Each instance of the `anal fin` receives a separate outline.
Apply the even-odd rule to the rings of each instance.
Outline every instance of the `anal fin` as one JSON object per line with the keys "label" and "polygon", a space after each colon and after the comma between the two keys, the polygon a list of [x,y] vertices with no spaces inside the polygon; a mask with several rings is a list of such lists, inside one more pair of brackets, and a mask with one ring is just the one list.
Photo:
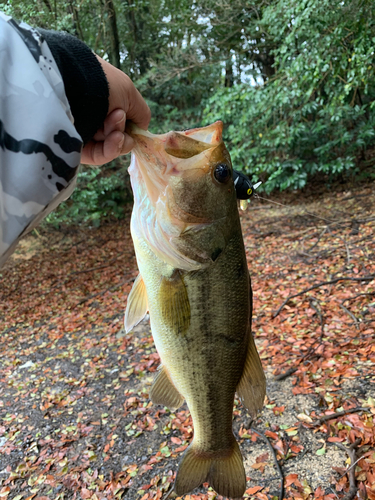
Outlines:
{"label": "anal fin", "polygon": [[148,309],[148,305],[146,289],[141,275],[140,273],[134,282],[131,292],[128,297],[124,323],[125,323],[125,330],[127,334],[130,331],[143,319],[146,314]]}
{"label": "anal fin", "polygon": [[264,373],[252,334],[250,330],[245,362],[243,372],[239,383],[236,390],[239,397],[251,416],[255,418],[258,412],[262,409],[266,392],[266,382]]}
{"label": "anal fin", "polygon": [[184,398],[178,391],[171,380],[164,366],[162,366],[160,370],[157,374],[155,378],[149,394],[150,398],[154,404],[159,404],[167,407],[172,410],[179,408],[184,402]]}

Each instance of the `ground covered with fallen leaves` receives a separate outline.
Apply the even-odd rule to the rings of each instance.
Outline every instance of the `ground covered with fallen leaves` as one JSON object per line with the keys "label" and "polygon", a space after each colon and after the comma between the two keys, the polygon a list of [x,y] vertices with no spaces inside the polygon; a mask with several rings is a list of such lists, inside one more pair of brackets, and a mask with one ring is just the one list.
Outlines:
{"label": "ground covered with fallen leaves", "polygon": [[[147,396],[159,361],[146,320],[130,334],[125,334],[122,323],[126,299],[137,271],[127,220],[105,224],[100,228],[65,228],[59,232],[43,229],[25,238],[0,274],[0,500],[121,499],[158,500],[171,490],[179,461],[193,434],[192,420],[185,405],[174,413],[151,403]],[[233,424],[243,454],[248,482],[245,496],[262,500],[282,498],[311,499],[375,498],[375,183],[350,190],[277,196],[278,205],[255,199],[241,217],[254,294],[254,332],[267,379],[267,396],[263,413],[253,423],[236,399]],[[215,499],[215,492],[203,486],[186,500]]]}

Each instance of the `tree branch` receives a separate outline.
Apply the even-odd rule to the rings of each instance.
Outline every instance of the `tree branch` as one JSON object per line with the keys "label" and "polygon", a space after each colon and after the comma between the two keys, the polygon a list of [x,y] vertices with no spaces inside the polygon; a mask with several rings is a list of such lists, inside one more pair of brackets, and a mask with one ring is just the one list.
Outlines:
{"label": "tree branch", "polygon": [[[350,466],[347,471],[349,479],[349,490],[342,500],[353,500],[358,490],[355,474],[355,467]],[[355,464],[356,460],[356,449],[361,442],[361,438],[357,438],[355,442],[351,444],[349,448],[346,447],[340,443],[332,443],[341,449],[346,452],[350,459],[351,465]]]}
{"label": "tree branch", "polygon": [[339,304],[339,307],[347,313],[353,320],[355,324],[357,331],[359,328],[359,322],[358,320],[351,311],[348,310],[343,304]]}
{"label": "tree branch", "polygon": [[278,309],[273,316],[273,319],[277,317],[281,311],[289,301],[294,298],[302,295],[308,292],[323,286],[328,285],[335,284],[341,281],[354,281],[358,282],[365,281],[371,281],[375,279],[375,274],[370,276],[366,276],[361,278],[344,277],[336,278],[336,279],[319,283],[301,291],[301,292],[291,295],[286,299]]}
{"label": "tree branch", "polygon": [[325,415],[319,418],[319,419],[312,423],[313,426],[319,426],[324,422],[331,420],[344,415],[363,411],[368,412],[369,412],[369,408],[360,407],[356,407],[358,408],[353,408],[339,412],[334,413],[329,415]]}
{"label": "tree branch", "polygon": [[272,454],[281,482],[280,481],[279,496],[279,500],[283,500],[284,492],[284,478],[282,470],[277,459],[276,453],[272,445],[266,436],[261,432],[257,430],[253,427],[251,427],[251,430],[261,437],[266,443]]}

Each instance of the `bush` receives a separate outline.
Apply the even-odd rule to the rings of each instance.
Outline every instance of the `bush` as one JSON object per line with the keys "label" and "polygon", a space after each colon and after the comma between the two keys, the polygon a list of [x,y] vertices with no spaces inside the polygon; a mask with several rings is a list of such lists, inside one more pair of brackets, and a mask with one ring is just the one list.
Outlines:
{"label": "bush", "polygon": [[125,214],[126,203],[132,199],[129,177],[126,166],[117,167],[117,162],[113,162],[105,167],[82,167],[77,180],[77,187],[70,198],[61,204],[51,213],[46,217],[45,222],[57,227],[63,224],[76,224],[82,223],[91,224],[98,228],[102,217],[122,218]]}
{"label": "bush", "polygon": [[235,165],[249,173],[255,179],[266,180],[265,188],[268,192],[274,189],[301,188],[314,176],[330,179],[357,173],[358,161],[374,142],[375,130],[375,91],[374,80],[375,4],[370,0],[345,2],[338,0],[280,0],[271,4],[264,10],[260,24],[277,48],[273,50],[276,74],[263,85],[254,86],[243,84],[217,90],[207,102],[205,110],[205,123],[211,122],[216,119],[223,119],[226,124],[225,136]]}

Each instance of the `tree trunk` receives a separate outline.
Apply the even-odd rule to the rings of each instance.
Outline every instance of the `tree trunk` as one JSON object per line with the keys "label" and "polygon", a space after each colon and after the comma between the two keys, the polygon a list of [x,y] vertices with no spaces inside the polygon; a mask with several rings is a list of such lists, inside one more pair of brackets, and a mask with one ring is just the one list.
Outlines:
{"label": "tree trunk", "polygon": [[231,54],[229,54],[227,61],[226,59],[225,68],[225,87],[232,87],[234,82],[233,67],[232,61],[231,58]]}
{"label": "tree trunk", "polygon": [[275,75],[274,61],[275,62],[273,54],[272,54],[267,50],[260,50],[262,51],[258,54],[253,54],[253,59],[260,67],[262,75],[265,79],[268,79]]}
{"label": "tree trunk", "polygon": [[80,24],[78,7],[75,4],[74,0],[69,0],[69,9],[72,15],[73,19],[73,27],[75,36],[76,36],[82,41],[84,41],[84,37],[82,29]]}
{"label": "tree trunk", "polygon": [[108,17],[109,30],[110,42],[110,50],[109,57],[111,64],[121,69],[120,50],[119,38],[117,26],[116,14],[114,5],[113,0],[105,0],[105,7]]}

